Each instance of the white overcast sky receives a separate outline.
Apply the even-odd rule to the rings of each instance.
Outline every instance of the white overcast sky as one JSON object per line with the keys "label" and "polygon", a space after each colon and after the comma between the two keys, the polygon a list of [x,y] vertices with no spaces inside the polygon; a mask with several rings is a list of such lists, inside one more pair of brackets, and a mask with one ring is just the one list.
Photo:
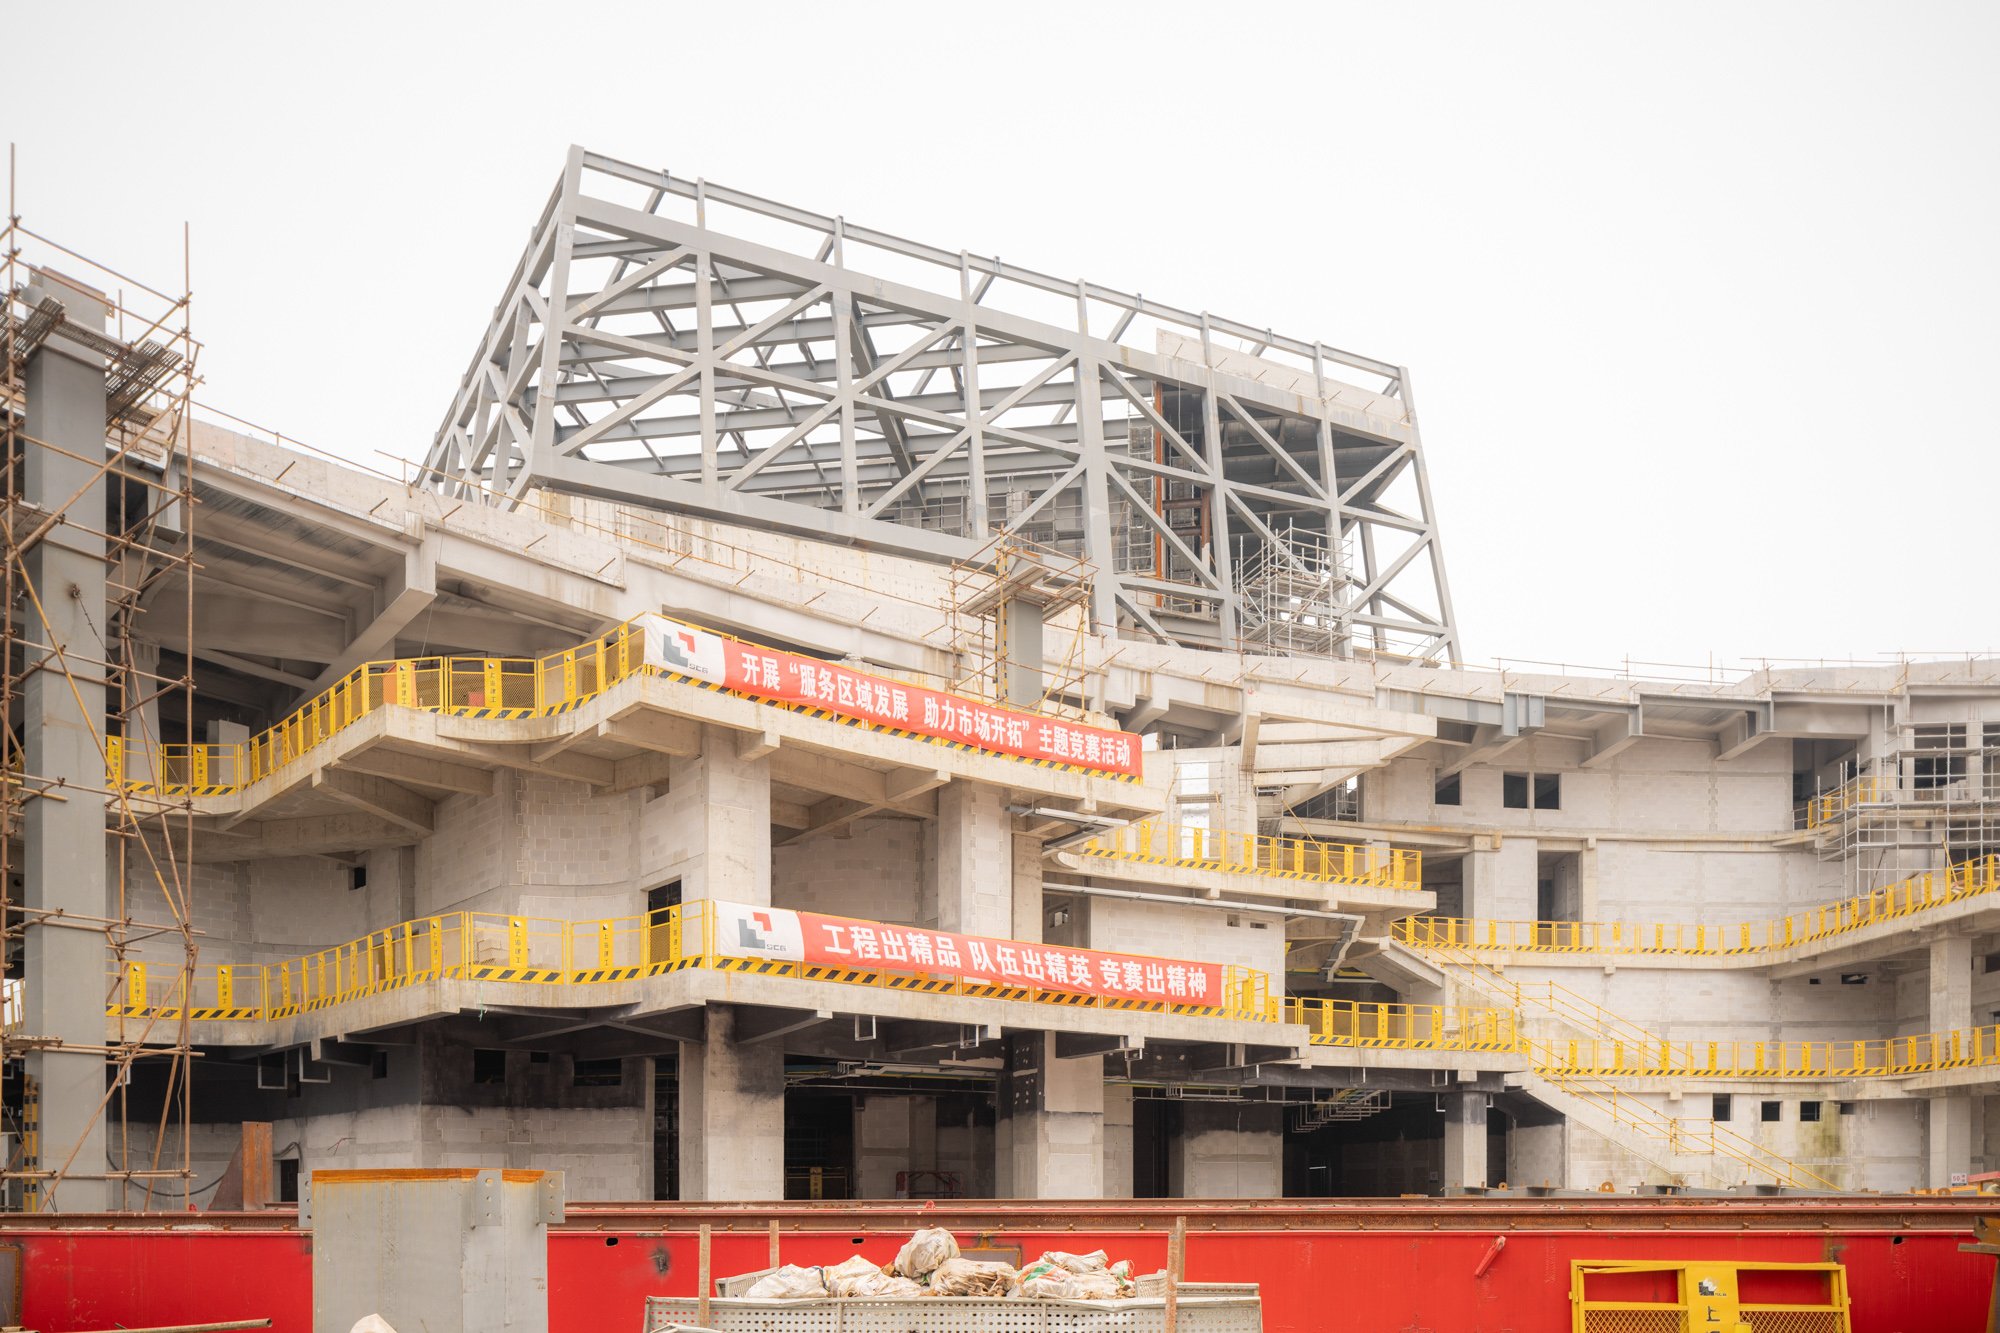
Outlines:
{"label": "white overcast sky", "polygon": [[1995,394],[2000,322],[2000,4],[1463,4],[558,5],[88,5],[0,4],[0,136],[19,145],[19,207],[27,224],[139,277],[178,278],[182,220],[190,222],[205,401],[371,464],[422,456],[571,142],[924,240],[1146,294],[1410,366],[1467,656],[1600,663],[2000,650],[2000,538]]}

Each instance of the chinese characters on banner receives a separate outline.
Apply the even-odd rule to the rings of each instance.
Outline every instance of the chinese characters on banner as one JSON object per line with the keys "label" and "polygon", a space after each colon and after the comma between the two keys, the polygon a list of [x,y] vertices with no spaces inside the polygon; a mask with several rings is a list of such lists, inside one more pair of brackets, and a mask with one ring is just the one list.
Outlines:
{"label": "chinese characters on banner", "polygon": [[1019,757],[1053,761],[1123,777],[1141,778],[1143,762],[1140,739],[1135,735],[987,705],[899,681],[875,677],[817,659],[766,649],[689,627],[662,616],[646,616],[639,623],[644,639],[645,663],[747,695],[814,706],[839,715]]}
{"label": "chinese characters on banner", "polygon": [[1193,1006],[1221,1005],[1223,976],[1220,964],[1133,956],[868,922],[799,911],[711,902],[716,919],[715,949],[726,956],[773,958],[819,966],[852,967],[954,977],[970,981]]}

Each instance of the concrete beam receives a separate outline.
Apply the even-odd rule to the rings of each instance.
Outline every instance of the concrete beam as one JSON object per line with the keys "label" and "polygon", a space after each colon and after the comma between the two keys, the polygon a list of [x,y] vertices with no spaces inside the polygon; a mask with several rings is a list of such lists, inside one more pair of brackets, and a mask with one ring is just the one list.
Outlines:
{"label": "concrete beam", "polygon": [[493,794],[494,774],[490,769],[455,763],[430,757],[405,754],[379,747],[372,747],[340,757],[338,764],[341,769],[422,787],[429,787],[461,794],[485,796]]}
{"label": "concrete beam", "polygon": [[427,835],[435,830],[435,803],[403,787],[383,778],[322,768],[312,776],[312,787],[335,799],[415,833]]}
{"label": "concrete beam", "polygon": [[376,597],[371,620],[354,634],[346,649],[333,659],[307,689],[306,694],[317,694],[363,663],[395,657],[394,647],[397,636],[436,599],[435,563],[438,549],[435,539],[404,551],[401,569],[384,583]]}
{"label": "concrete beam", "polygon": [[1641,720],[1637,708],[1630,712],[1609,715],[1593,729],[1593,737],[1580,761],[1580,766],[1587,768],[1601,767],[1642,739]]}
{"label": "concrete beam", "polygon": [[702,747],[701,725],[698,720],[674,716],[635,706],[611,717],[603,735],[608,739],[658,753],[687,758],[700,755]]}
{"label": "concrete beam", "polygon": [[1255,1068],[1267,1064],[1295,1060],[1300,1057],[1300,1050],[1289,1046],[1232,1042],[1228,1043],[1205,1043],[1190,1048],[1189,1066],[1197,1072]]}
{"label": "concrete beam", "polygon": [[901,1057],[955,1050],[970,1050],[1001,1039],[1003,1032],[997,1025],[952,1023],[917,1020],[887,1020],[877,1024],[877,1040],[892,1057]]}
{"label": "concrete beam", "polygon": [[831,1010],[813,1010],[809,1011],[738,1006],[736,1010],[735,1039],[739,1044],[774,1040],[815,1027],[834,1018]]}
{"label": "concrete beam", "polygon": [[1098,1057],[1111,1054],[1137,1053],[1144,1050],[1145,1038],[1136,1035],[1062,1032],[1055,1034],[1054,1055],[1059,1059]]}
{"label": "concrete beam", "polygon": [[420,837],[404,826],[374,816],[357,814],[267,820],[244,825],[248,836],[204,838],[201,860],[212,862],[232,862],[291,856],[328,856],[340,859],[367,848],[411,845]]}

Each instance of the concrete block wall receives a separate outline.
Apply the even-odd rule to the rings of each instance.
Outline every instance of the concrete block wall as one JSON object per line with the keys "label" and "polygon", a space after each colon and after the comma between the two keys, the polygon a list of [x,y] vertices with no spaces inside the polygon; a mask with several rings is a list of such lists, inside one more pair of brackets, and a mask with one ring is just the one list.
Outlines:
{"label": "concrete block wall", "polygon": [[777,845],[773,850],[772,891],[774,906],[908,925],[919,924],[921,886],[924,875],[925,822],[920,820],[888,817],[856,820],[844,830]]}
{"label": "concrete block wall", "polygon": [[[1925,1183],[1925,1103],[1913,1099],[1850,1100],[1851,1114],[1842,1115],[1833,1088],[1777,1082],[1719,1081],[1711,1084],[1688,1081],[1677,1098],[1663,1093],[1627,1094],[1661,1114],[1689,1121],[1690,1132],[1703,1131],[1714,1110],[1712,1096],[1720,1092],[1731,1097],[1730,1118],[1718,1127],[1806,1168],[1846,1189],[1900,1191]],[[1588,1125],[1572,1120],[1565,1127],[1568,1187],[1593,1190],[1607,1178],[1622,1192],[1636,1183],[1668,1183],[1667,1173],[1648,1159],[1600,1135]],[[1769,1177],[1723,1154],[1710,1161],[1711,1174],[1727,1183],[1769,1183]],[[1818,1101],[1821,1116],[1816,1123],[1800,1120],[1800,1101]],[[1768,1123],[1761,1118],[1764,1102],[1777,1102],[1779,1119]],[[1539,1183],[1540,1176],[1525,1175],[1524,1183]],[[1544,1163],[1524,1163],[1525,1170]]]}
{"label": "concrete block wall", "polygon": [[960,933],[1005,938],[1010,936],[1015,923],[1013,821],[1006,811],[1007,793],[1003,790],[957,779],[937,791],[937,818],[929,824],[924,854],[927,872],[921,890],[920,924]]}
{"label": "concrete block wall", "polygon": [[419,915],[426,916],[461,910],[505,910],[500,896],[514,879],[520,818],[516,774],[503,769],[494,774],[495,789],[489,796],[455,794],[437,805],[434,831],[416,846],[416,903]]}
{"label": "concrete block wall", "polygon": [[[1828,1041],[1890,1036],[1896,1023],[1888,1005],[1895,988],[1875,980],[1863,986],[1840,986],[1836,975],[1815,986],[1805,977],[1779,979],[1758,969],[1693,969],[1634,966],[1598,967],[1541,967],[1518,961],[1506,968],[1506,978],[1529,989],[1551,982],[1584,1003],[1593,1002],[1657,1038],[1672,1041]],[[1532,1004],[1524,1011],[1531,1022],[1540,1022],[1545,1011]],[[1476,994],[1466,994],[1464,1003],[1481,1003]],[[1571,1036],[1567,1027],[1552,1035]]]}
{"label": "concrete block wall", "polygon": [[[200,863],[179,866],[181,891],[185,896],[193,928],[205,933],[200,943],[204,959],[217,962],[258,961],[249,922],[249,905],[239,863]],[[126,911],[135,923],[166,927],[175,917],[161,879],[145,856],[131,855],[124,869]],[[143,961],[180,963],[185,953],[179,936],[162,934],[135,939],[127,951],[129,957]],[[114,849],[107,849],[107,883],[115,892],[120,870]],[[172,884],[175,868],[162,858],[160,870]],[[107,915],[116,914],[116,901],[107,904]]]}
{"label": "concrete block wall", "polygon": [[[1491,763],[1475,763],[1460,772],[1460,806],[1437,806],[1433,800],[1439,765],[1423,760],[1401,760],[1364,779],[1367,817],[1372,821],[1475,826],[1485,828],[1579,832],[1657,833],[1732,832],[1777,835],[1792,828],[1792,757],[1789,745],[1775,739],[1729,761],[1717,761],[1712,742],[1644,738],[1600,765],[1583,768],[1584,748],[1574,741],[1536,736],[1517,745]],[[1561,774],[1560,808],[1554,810],[1511,809],[1504,806],[1504,774],[1521,772]]]}
{"label": "concrete block wall", "polygon": [[740,758],[736,734],[716,727],[704,728],[704,755],[672,762],[667,790],[644,802],[639,811],[637,864],[641,878],[650,884],[679,879],[684,901],[711,898],[760,905],[771,903],[772,845],[770,827],[770,769],[767,761]]}

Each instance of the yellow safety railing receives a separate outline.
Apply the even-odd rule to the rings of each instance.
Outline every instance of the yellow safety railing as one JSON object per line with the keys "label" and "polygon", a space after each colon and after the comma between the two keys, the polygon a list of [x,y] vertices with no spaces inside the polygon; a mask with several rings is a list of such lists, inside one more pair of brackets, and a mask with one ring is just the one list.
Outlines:
{"label": "yellow safety railing", "polygon": [[1305,997],[1285,1000],[1285,1021],[1306,1025],[1313,1045],[1415,1050],[1514,1052],[1524,1049],[1515,1011],[1493,1008],[1372,1003]]}
{"label": "yellow safety railing", "polygon": [[643,669],[643,644],[630,622],[582,645],[538,658],[430,657],[366,663],[359,666],[289,716],[243,743],[142,746],[119,736],[106,739],[107,786],[176,796],[227,794],[264,779],[381,707],[396,706],[475,717],[515,718],[565,712]]}
{"label": "yellow safety railing", "polygon": [[1242,834],[1149,820],[1123,826],[1077,846],[1081,855],[1310,881],[1407,890],[1422,889],[1422,857],[1419,851],[1325,842],[1310,839]]}
{"label": "yellow safety railing", "polygon": [[108,1013],[114,1017],[238,1021],[281,1019],[421,983],[460,980],[575,986],[628,980],[691,968],[797,977],[808,980],[1079,1007],[1164,1012],[1276,1022],[1281,1014],[1266,972],[1232,965],[1224,966],[1222,995],[1178,1002],[1084,994],[1039,986],[990,983],[957,977],[873,968],[836,967],[721,954],[715,946],[715,915],[704,901],[638,917],[574,921],[485,912],[449,913],[400,924],[330,949],[271,964],[201,964],[191,974],[181,965],[129,960],[113,972]]}
{"label": "yellow safety railing", "polygon": [[1824,1042],[1562,1040],[1530,1043],[1532,1067],[1547,1074],[1586,1074],[1609,1077],[1738,1078],[1796,1078],[1819,1079],[1909,1075],[2000,1064],[2000,1026],[1876,1039]]}
{"label": "yellow safety railing", "polygon": [[1988,855],[1941,871],[1925,872],[1888,887],[1765,921],[1720,925],[1602,922],[1485,921],[1435,917],[1404,918],[1393,924],[1394,938],[1417,949],[1539,953],[1673,954],[1708,956],[1750,955],[1817,942],[2000,890],[2000,855]]}
{"label": "yellow safety railing", "polygon": [[1835,819],[1856,806],[1887,802],[1894,799],[1897,785],[1896,776],[1892,774],[1863,774],[1852,779],[1833,791],[1821,794],[1811,799],[1807,806],[1807,826],[1812,829]]}

